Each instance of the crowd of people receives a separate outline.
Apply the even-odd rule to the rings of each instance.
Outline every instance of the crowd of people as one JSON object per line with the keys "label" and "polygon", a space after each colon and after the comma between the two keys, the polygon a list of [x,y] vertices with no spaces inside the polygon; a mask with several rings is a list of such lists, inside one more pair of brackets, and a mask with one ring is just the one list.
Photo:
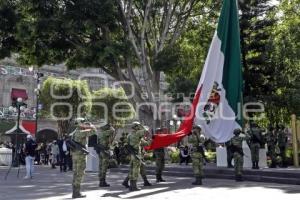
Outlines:
{"label": "crowd of people", "polygon": [[[54,169],[59,167],[61,172],[72,171],[72,157],[70,149],[66,143],[66,138],[64,137],[61,139],[46,143],[36,143],[35,138],[30,135],[28,135],[25,143],[20,144],[17,156],[18,156],[18,164],[25,165],[26,163],[26,158],[30,152],[32,165],[44,165],[49,166]],[[12,149],[12,155],[15,155],[15,151],[16,147],[12,142],[6,142],[0,145],[6,148]],[[28,143],[34,143],[34,148],[28,146]],[[26,179],[33,176],[25,176]]]}

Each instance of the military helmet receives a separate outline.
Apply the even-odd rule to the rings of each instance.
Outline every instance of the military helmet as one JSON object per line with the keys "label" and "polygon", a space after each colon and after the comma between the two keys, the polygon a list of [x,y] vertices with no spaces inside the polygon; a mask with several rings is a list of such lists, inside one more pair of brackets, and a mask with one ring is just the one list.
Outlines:
{"label": "military helmet", "polygon": [[150,131],[150,127],[148,126],[143,126],[146,131],[149,132]]}
{"label": "military helmet", "polygon": [[75,119],[75,124],[77,124],[86,122],[86,119],[81,117],[79,117]]}
{"label": "military helmet", "polygon": [[132,124],[132,128],[135,129],[141,128],[142,126],[140,122],[136,121],[135,120]]}
{"label": "military helmet", "polygon": [[233,133],[234,135],[238,135],[242,132],[241,129],[238,128],[234,130]]}
{"label": "military helmet", "polygon": [[156,128],[155,130],[155,134],[160,134],[161,133],[163,129],[159,127],[160,128]]}
{"label": "military helmet", "polygon": [[193,129],[197,129],[202,130],[202,126],[200,125],[195,124],[194,126],[193,124]]}
{"label": "military helmet", "polygon": [[102,129],[109,129],[111,127],[110,123],[107,122],[107,123],[102,126]]}

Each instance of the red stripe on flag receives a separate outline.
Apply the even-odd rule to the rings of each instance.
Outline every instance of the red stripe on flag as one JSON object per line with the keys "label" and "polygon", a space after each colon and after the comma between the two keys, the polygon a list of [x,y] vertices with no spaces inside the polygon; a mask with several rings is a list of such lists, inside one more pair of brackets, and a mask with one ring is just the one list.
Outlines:
{"label": "red stripe on flag", "polygon": [[190,133],[192,129],[193,123],[195,116],[196,108],[199,101],[200,96],[202,88],[202,84],[201,86],[197,92],[196,93],[195,97],[194,97],[191,109],[189,115],[185,117],[184,121],[181,124],[179,128],[175,133],[169,134],[160,134],[154,135],[154,137],[150,146],[145,147],[146,150],[151,150],[168,146],[171,144],[175,143],[182,139],[182,138]]}

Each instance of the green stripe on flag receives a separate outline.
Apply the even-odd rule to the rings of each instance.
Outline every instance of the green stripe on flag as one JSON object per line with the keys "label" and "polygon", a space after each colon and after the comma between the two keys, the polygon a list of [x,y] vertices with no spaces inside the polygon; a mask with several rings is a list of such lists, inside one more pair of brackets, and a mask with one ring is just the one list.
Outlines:
{"label": "green stripe on flag", "polygon": [[[222,83],[226,92],[226,98],[229,104],[235,113],[238,114],[239,107],[239,103],[241,103],[242,93],[242,70],[241,61],[240,38],[240,34],[238,13],[237,4],[236,5],[237,0],[224,0],[223,5],[220,16],[217,30],[217,34],[221,42],[221,50],[224,55],[224,59],[223,76]],[[237,122],[242,126],[242,118]]]}

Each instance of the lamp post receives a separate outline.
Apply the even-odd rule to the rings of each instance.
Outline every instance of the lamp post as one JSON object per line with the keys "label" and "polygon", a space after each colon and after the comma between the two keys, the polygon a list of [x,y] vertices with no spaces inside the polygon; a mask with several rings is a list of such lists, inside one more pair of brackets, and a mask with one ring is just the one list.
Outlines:
{"label": "lamp post", "polygon": [[21,111],[23,111],[25,109],[23,99],[21,98],[17,98],[17,100],[15,104],[15,106],[10,106],[9,109],[12,112],[17,112],[17,127],[15,135],[15,148],[14,153],[13,160],[12,162],[15,167],[19,166],[19,159],[20,149],[18,141],[18,134],[19,136],[22,132],[20,128],[20,119]]}
{"label": "lamp post", "polygon": [[[35,116],[35,136],[37,136],[38,124],[38,117],[39,103],[40,87],[40,78],[44,76],[44,74],[40,72],[36,71],[34,74],[34,78],[36,79],[36,87],[34,91],[35,91],[36,95],[36,104],[35,113],[36,111]],[[33,66],[30,66],[29,69],[30,72],[33,72]]]}

